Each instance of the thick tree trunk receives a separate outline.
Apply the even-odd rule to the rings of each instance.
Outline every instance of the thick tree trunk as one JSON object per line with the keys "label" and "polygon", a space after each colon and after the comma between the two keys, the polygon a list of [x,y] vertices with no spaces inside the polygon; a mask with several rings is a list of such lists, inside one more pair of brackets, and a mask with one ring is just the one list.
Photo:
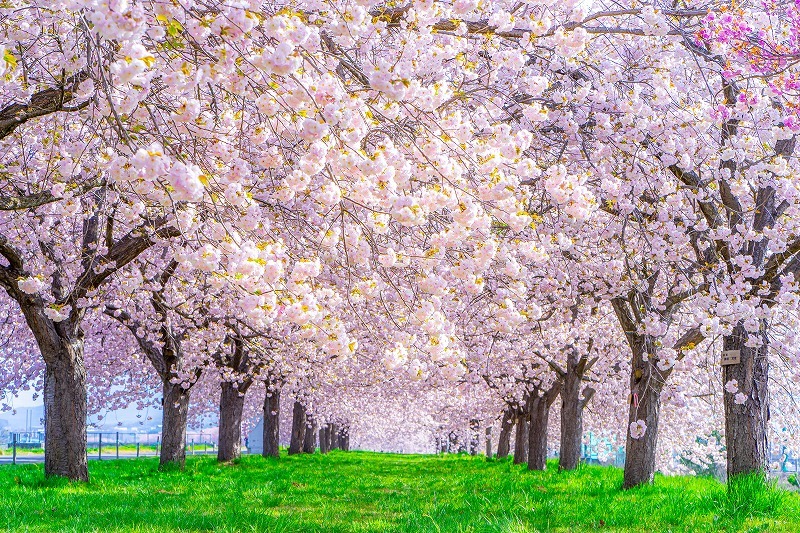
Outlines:
{"label": "thick tree trunk", "polygon": [[586,405],[594,393],[594,389],[588,388],[584,390],[584,398],[580,397],[582,375],[569,371],[565,376],[561,396],[562,401],[560,426],[561,432],[559,463],[559,468],[563,470],[572,470],[577,468],[582,456],[583,412]]}
{"label": "thick tree trunk", "polygon": [[458,442],[457,437],[453,431],[448,434],[447,445],[447,453],[457,453],[458,446]]}
{"label": "thick tree trunk", "polygon": [[218,462],[228,462],[238,459],[241,454],[241,426],[246,386],[227,382],[222,382],[221,387],[218,446]]}
{"label": "thick tree trunk", "polygon": [[55,353],[45,353],[41,343],[42,353],[46,361],[44,388],[45,476],[63,476],[76,481],[88,481],[87,456],[86,448],[87,442],[86,426],[87,406],[86,375],[83,359],[83,340],[81,334],[70,341],[62,341],[60,349]]}
{"label": "thick tree trunk", "polygon": [[766,331],[766,324],[762,321],[760,333],[749,333],[760,336],[762,347],[754,348],[745,346],[747,334],[742,325],[738,324],[730,336],[723,337],[723,350],[740,350],[740,363],[723,367],[723,384],[733,380],[737,380],[739,392],[745,395],[745,401],[741,405],[735,402],[736,395],[724,392],[726,449],[727,453],[727,473],[729,478],[741,474],[758,472],[764,475],[767,470],[768,453],[767,442],[767,431],[769,416],[768,377],[768,341]]}
{"label": "thick tree trunk", "polygon": [[326,424],[319,428],[319,438],[320,454],[327,454],[329,450],[328,445],[328,439],[327,437],[328,425]]}
{"label": "thick tree trunk", "polygon": [[546,396],[540,396],[532,394],[528,403],[528,411],[530,415],[530,419],[528,431],[528,449],[527,466],[528,470],[546,470],[548,421],[550,407]]}
{"label": "thick tree trunk", "polygon": [[468,453],[473,456],[477,455],[479,446],[479,436],[480,422],[476,419],[471,419],[469,424],[470,432],[470,437],[469,442]]}
{"label": "thick tree trunk", "polygon": [[303,445],[303,453],[314,453],[316,448],[317,432],[317,426],[316,421],[311,420],[310,425],[306,426]]}
{"label": "thick tree trunk", "polygon": [[295,400],[293,408],[292,429],[289,449],[287,454],[292,455],[297,454],[302,452],[302,447],[306,429],[306,424],[307,422],[305,409],[301,402]]}
{"label": "thick tree trunk", "polygon": [[185,464],[186,433],[190,395],[190,391],[182,387],[180,383],[176,384],[171,383],[169,377],[163,380],[163,405],[162,436],[160,456],[160,467],[165,467],[169,465],[174,465],[183,468]]}
{"label": "thick tree trunk", "polygon": [[514,420],[512,408],[506,408],[503,413],[503,416],[501,422],[501,429],[498,441],[497,458],[506,458],[510,451],[510,443],[511,435],[514,425]]}
{"label": "thick tree trunk", "polygon": [[[629,425],[627,433],[623,488],[625,489],[648,483],[652,483],[655,471],[655,460],[661,402],[661,386],[653,381],[648,386],[644,386],[642,392],[638,393],[631,401],[629,412]],[[644,420],[646,427],[645,434],[636,440],[631,435],[630,424],[639,420]],[[638,398],[638,406],[635,404]]]}
{"label": "thick tree trunk", "polygon": [[581,400],[580,396],[581,378],[573,373],[566,373],[563,388],[561,394],[561,415],[560,426],[561,430],[560,443],[559,468],[565,470],[572,470],[578,467],[581,457],[582,436],[583,430]]}
{"label": "thick tree trunk", "polygon": [[529,421],[529,416],[528,412],[523,414],[518,414],[516,421],[516,425],[515,446],[513,462],[515,464],[520,464],[526,461],[528,457],[528,443]]}
{"label": "thick tree trunk", "polygon": [[[561,406],[560,420],[561,434],[559,460],[559,470],[572,470],[577,468],[582,456],[583,418],[583,410],[595,393],[595,389],[587,386],[583,391],[583,398],[581,398],[581,388],[583,379],[586,373],[594,365],[598,358],[596,357],[590,361],[588,352],[579,357],[578,350],[574,348],[568,352],[566,371],[559,372],[561,378],[561,385],[560,396],[562,401]],[[591,350],[592,340],[587,351]]]}
{"label": "thick tree trunk", "polygon": [[[653,358],[645,354],[656,350],[650,337],[638,334],[636,322],[631,309],[639,305],[637,299],[630,295],[629,299],[619,297],[612,299],[612,305],[625,334],[631,351],[631,365],[628,427],[626,429],[626,451],[623,490],[643,484],[652,483],[655,471],[655,459],[661,403],[661,393],[670,373],[670,369],[663,373],[659,371]],[[641,422],[645,423],[644,434],[633,438],[631,430],[632,426]],[[680,346],[686,344],[682,340]]]}
{"label": "thick tree trunk", "polygon": [[339,434],[339,426],[336,424],[331,424],[330,443],[330,449],[335,450],[339,449],[339,442],[338,438]]}
{"label": "thick tree trunk", "polygon": [[265,398],[263,410],[263,450],[262,455],[265,457],[272,457],[279,458],[279,429],[280,407],[280,390],[270,390],[268,386]]}

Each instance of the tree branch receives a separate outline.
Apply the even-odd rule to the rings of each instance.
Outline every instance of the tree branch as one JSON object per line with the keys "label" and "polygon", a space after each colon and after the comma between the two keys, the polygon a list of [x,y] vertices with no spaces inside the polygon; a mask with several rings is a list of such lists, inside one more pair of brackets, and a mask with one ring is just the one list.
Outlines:
{"label": "tree branch", "polygon": [[[0,211],[11,211],[31,209],[61,200],[62,198],[53,196],[50,191],[42,191],[28,195],[14,197],[0,196]],[[93,179],[82,183],[70,190],[74,196],[81,196],[86,193],[95,188],[103,186],[105,182],[99,179]]]}
{"label": "tree branch", "polygon": [[[8,136],[20,125],[34,118],[65,110],[64,104],[74,99],[74,92],[80,83],[89,78],[88,71],[81,71],[65,79],[61,85],[43,90],[32,95],[29,102],[25,104],[11,104],[0,110],[0,140]],[[70,109],[73,110],[88,106],[90,99]]]}

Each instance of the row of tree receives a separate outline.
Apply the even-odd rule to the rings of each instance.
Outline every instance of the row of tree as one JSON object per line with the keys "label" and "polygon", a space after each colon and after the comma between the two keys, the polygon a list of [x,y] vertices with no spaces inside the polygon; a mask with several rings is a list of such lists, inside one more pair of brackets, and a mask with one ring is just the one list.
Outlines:
{"label": "row of tree", "polygon": [[[298,400],[291,449],[298,452],[322,430],[324,447],[350,447],[343,420],[364,446],[414,447],[434,433],[468,431],[472,420],[502,421],[501,438],[517,425],[517,451],[527,446],[529,467],[543,465],[549,411],[560,396],[562,455],[573,465],[585,427],[626,443],[625,487],[650,482],[660,460],[713,434],[723,434],[728,475],[766,470],[769,436],[791,443],[797,433],[794,385],[799,378],[800,168],[796,155],[798,7],[780,4],[743,7],[734,14],[712,2],[685,7],[647,0],[620,9],[615,3],[470,1],[393,3],[326,0],[319,2],[78,2],[57,11],[46,0],[21,0],[0,14],[0,276],[4,364],[0,373],[4,392],[34,388],[45,400],[46,473],[86,481],[86,415],[129,402],[163,406],[163,462],[183,461],[184,430],[193,414],[219,410],[221,459],[235,458],[241,433],[259,409],[247,390],[264,381],[265,448],[277,442],[280,392]],[[665,435],[660,426],[666,416],[680,428]]]}

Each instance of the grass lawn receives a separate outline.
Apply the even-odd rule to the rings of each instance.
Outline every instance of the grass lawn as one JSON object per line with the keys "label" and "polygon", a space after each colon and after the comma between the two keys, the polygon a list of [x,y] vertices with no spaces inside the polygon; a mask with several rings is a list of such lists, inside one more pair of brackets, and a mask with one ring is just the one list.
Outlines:
{"label": "grass lawn", "polygon": [[695,531],[800,531],[800,494],[746,486],[730,493],[715,480],[685,477],[658,477],[653,486],[620,492],[622,473],[620,469],[584,466],[578,472],[559,472],[553,463],[546,472],[530,472],[509,462],[457,455],[439,457],[334,451],[328,455],[303,455],[271,460],[249,455],[235,465],[218,466],[212,457],[189,457],[185,471],[158,472],[156,459],[90,462],[91,483],[74,484],[58,479],[45,481],[41,465],[0,466],[0,531],[153,532],[184,531],[241,532],[482,532],[515,533],[543,531],[633,531],[640,532]]}
{"label": "grass lawn", "polygon": [[[40,455],[44,454],[44,448],[17,448],[17,456]],[[135,453],[137,449],[135,444],[120,444],[119,448],[120,452],[131,453]],[[115,454],[116,450],[115,444],[113,443],[103,445],[103,455],[111,455]],[[154,445],[150,445],[140,444],[140,453],[155,453],[158,448]],[[86,449],[89,456],[97,455],[98,451],[98,447],[90,447]],[[4,450],[0,450],[0,456],[12,456],[12,448]],[[200,451],[204,450],[204,444],[195,445],[195,451]],[[209,445],[206,449],[212,449]]]}

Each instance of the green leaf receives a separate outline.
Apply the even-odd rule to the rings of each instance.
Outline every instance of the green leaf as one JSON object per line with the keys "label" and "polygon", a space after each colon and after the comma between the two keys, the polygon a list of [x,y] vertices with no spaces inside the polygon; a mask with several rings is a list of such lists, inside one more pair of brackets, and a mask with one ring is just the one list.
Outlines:
{"label": "green leaf", "polygon": [[15,68],[17,65],[17,59],[9,50],[5,50],[3,58],[8,65],[12,68]]}

